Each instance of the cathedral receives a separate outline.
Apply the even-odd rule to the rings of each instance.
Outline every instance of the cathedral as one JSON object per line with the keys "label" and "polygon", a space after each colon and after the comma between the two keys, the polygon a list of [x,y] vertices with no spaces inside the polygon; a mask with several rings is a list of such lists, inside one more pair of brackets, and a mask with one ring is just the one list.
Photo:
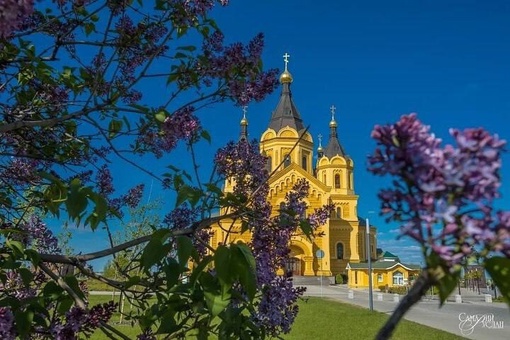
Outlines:
{"label": "cathedral", "polygon": [[[286,193],[298,179],[305,178],[310,184],[309,196],[306,201],[308,205],[308,213],[312,213],[315,209],[331,202],[335,204],[336,211],[331,215],[327,223],[318,229],[320,235],[311,240],[303,235],[294,235],[289,246],[291,250],[291,258],[285,269],[287,273],[297,276],[331,276],[347,273],[347,264],[367,261],[366,236],[366,221],[358,217],[357,206],[358,198],[354,189],[354,164],[341,145],[337,130],[338,126],[335,116],[335,107],[331,106],[331,120],[329,124],[329,137],[326,146],[322,146],[322,136],[318,135],[318,145],[315,149],[313,137],[306,129],[292,96],[291,87],[293,78],[288,69],[289,54],[284,54],[284,71],[280,76],[281,92],[279,101],[270,118],[268,126],[259,139],[260,151],[267,156],[269,173],[278,168],[269,181],[270,190],[268,199],[273,207],[278,207],[285,197]],[[225,240],[225,234],[220,227],[214,227],[211,241],[213,248]],[[375,228],[370,226],[370,248],[371,258],[376,258],[377,241]],[[250,241],[250,234],[246,232],[227,237],[227,242],[241,240],[246,242]],[[246,138],[248,122],[245,115],[241,121],[241,138]],[[231,191],[232,184],[226,181],[224,191]]]}

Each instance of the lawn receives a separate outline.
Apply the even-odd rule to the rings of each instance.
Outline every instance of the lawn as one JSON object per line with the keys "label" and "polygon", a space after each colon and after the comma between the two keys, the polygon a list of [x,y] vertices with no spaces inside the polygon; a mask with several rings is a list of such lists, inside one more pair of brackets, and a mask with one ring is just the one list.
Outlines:
{"label": "lawn", "polygon": [[[377,312],[370,312],[366,309],[357,306],[319,298],[310,298],[300,302],[300,311],[290,334],[283,336],[287,340],[298,340],[345,339],[353,340],[360,339],[374,339],[377,332],[389,315]],[[453,334],[438,330],[409,321],[403,320],[398,326],[392,339],[412,340],[459,340],[463,338]],[[139,328],[126,325],[115,326],[131,338],[135,339],[139,332]],[[109,300],[112,296],[90,296],[91,305]],[[93,334],[92,339],[108,339],[100,330]],[[113,323],[119,321],[119,314],[115,314],[112,319]],[[129,304],[126,303],[125,308],[129,309]]]}
{"label": "lawn", "polygon": [[[378,331],[389,316],[379,312],[371,312],[366,309],[356,306],[326,299],[316,298],[311,298],[300,303],[300,311],[290,334],[283,338],[287,340],[324,339],[347,339],[351,340],[362,339],[374,339]],[[411,339],[416,340],[459,340],[464,338],[439,330],[409,321],[403,320],[398,326],[392,338],[396,340],[400,339],[405,340]]]}

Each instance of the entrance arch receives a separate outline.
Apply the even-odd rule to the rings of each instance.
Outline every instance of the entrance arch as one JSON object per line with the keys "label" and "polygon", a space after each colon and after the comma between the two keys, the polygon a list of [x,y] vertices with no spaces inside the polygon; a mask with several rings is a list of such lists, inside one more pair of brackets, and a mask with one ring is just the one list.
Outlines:
{"label": "entrance arch", "polygon": [[300,239],[291,239],[289,259],[285,266],[285,274],[289,276],[300,276],[315,275],[312,268],[313,256],[311,250],[311,245],[305,243]]}

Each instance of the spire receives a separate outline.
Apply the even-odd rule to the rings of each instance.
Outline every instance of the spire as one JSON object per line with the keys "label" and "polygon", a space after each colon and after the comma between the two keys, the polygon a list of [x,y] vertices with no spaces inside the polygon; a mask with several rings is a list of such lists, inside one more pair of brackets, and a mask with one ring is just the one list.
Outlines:
{"label": "spire", "polygon": [[299,132],[305,128],[299,113],[292,99],[292,95],[290,89],[290,85],[293,81],[293,77],[288,70],[289,56],[286,52],[283,56],[284,60],[284,70],[280,77],[280,82],[282,85],[282,90],[279,102],[275,110],[272,115],[269,125],[269,128],[271,128],[278,132],[281,129],[288,126]]}
{"label": "spire", "polygon": [[247,106],[243,106],[242,108],[243,112],[243,117],[240,122],[241,129],[240,140],[247,140],[248,134],[247,127],[248,129],[248,121],[246,117],[247,109],[248,108]]}
{"label": "spire", "polygon": [[319,144],[317,150],[319,158],[323,156],[322,138],[323,137],[322,134],[319,134],[318,137],[318,142]]}
{"label": "spire", "polygon": [[330,130],[330,134],[328,144],[324,151],[324,155],[329,158],[331,158],[337,155],[345,157],[345,152],[343,148],[340,144],[337,133],[337,123],[335,117],[336,108],[333,104],[330,108],[331,112],[331,120],[329,124]]}

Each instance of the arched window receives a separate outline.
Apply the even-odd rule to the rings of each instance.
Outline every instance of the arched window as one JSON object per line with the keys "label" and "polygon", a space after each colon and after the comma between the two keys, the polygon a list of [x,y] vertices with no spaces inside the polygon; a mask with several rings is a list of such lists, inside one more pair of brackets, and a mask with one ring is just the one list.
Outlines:
{"label": "arched window", "polygon": [[287,167],[291,164],[291,160],[290,155],[286,154],[284,157],[284,166]]}
{"label": "arched window", "polygon": [[341,212],[342,212],[340,207],[337,207],[336,210],[336,218],[341,218]]}
{"label": "arched window", "polygon": [[307,158],[306,156],[302,156],[302,168],[305,170],[307,170],[307,166],[308,162],[307,163]]}
{"label": "arched window", "polygon": [[323,175],[323,183],[326,184],[326,173],[324,170]]}
{"label": "arched window", "polygon": [[340,188],[340,176],[339,174],[335,174],[334,181],[335,188]]}
{"label": "arched window", "polygon": [[402,272],[398,271],[397,271],[393,273],[393,285],[403,285],[404,283],[404,278]]}
{"label": "arched window", "polygon": [[266,169],[268,172],[269,174],[272,170],[272,158],[271,156],[267,156],[266,163]]}
{"label": "arched window", "polygon": [[337,259],[343,259],[344,257],[344,248],[343,244],[339,242],[336,246],[336,253]]}

